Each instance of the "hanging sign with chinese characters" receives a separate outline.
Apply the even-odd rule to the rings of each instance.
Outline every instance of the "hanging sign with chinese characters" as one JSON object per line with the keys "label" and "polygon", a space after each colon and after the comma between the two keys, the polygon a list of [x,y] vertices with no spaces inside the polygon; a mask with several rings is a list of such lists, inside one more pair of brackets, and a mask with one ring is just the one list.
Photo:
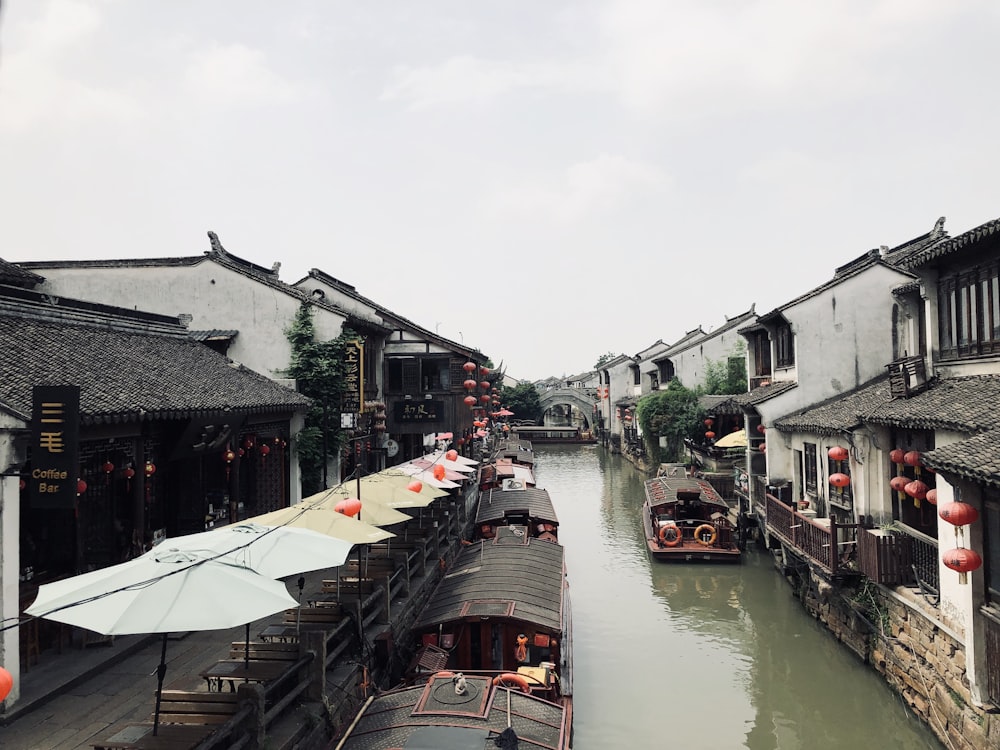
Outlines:
{"label": "hanging sign with chinese characters", "polygon": [[31,508],[74,508],[78,489],[78,439],[80,390],[78,386],[34,386],[33,391],[33,406],[31,428],[31,470],[28,478]]}
{"label": "hanging sign with chinese characters", "polygon": [[396,423],[431,422],[439,421],[442,417],[445,403],[440,400],[424,400],[422,401],[404,401],[395,403],[394,415]]}
{"label": "hanging sign with chinese characters", "polygon": [[362,408],[364,388],[364,341],[360,339],[353,339],[346,343],[345,355],[344,388],[341,404],[341,412],[347,414],[357,414],[361,412]]}

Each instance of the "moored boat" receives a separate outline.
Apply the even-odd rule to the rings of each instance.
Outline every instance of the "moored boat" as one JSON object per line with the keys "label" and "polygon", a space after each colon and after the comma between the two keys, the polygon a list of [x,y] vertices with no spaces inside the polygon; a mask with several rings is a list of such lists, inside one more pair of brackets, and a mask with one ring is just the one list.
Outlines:
{"label": "moored boat", "polygon": [[731,509],[709,482],[696,478],[661,476],[646,480],[642,517],[648,550],[655,559],[666,561],[695,562],[739,562],[742,556],[737,540]]}

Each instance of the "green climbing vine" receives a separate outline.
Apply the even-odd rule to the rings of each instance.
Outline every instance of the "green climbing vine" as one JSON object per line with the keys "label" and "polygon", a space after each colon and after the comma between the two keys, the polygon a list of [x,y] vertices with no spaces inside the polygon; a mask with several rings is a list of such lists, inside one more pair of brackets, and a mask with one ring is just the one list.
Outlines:
{"label": "green climbing vine", "polygon": [[303,302],[284,334],[291,345],[290,363],[283,376],[297,380],[298,391],[314,400],[307,413],[303,430],[297,435],[296,448],[302,480],[303,497],[322,491],[324,459],[337,454],[346,438],[340,427],[340,406],[344,388],[346,353],[348,342],[360,338],[356,332],[345,328],[336,339],[317,342],[311,303]]}

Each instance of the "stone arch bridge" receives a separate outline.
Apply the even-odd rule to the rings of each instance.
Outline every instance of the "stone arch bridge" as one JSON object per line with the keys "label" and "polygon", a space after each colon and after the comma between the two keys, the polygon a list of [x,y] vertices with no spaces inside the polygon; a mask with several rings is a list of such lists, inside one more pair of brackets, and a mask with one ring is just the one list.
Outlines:
{"label": "stone arch bridge", "polygon": [[593,388],[558,388],[545,390],[539,393],[539,402],[544,416],[556,407],[561,406],[575,407],[583,418],[583,425],[586,429],[593,421],[593,407],[597,400],[597,391]]}

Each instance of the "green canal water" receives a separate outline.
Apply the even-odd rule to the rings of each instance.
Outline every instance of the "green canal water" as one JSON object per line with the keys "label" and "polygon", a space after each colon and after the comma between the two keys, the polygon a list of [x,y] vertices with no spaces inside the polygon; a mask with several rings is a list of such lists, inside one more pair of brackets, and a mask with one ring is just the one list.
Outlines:
{"label": "green canal water", "polygon": [[939,750],[943,747],[874,672],[834,639],[802,608],[764,550],[750,548],[739,566],[690,566],[653,562],[645,549],[640,520],[644,476],[626,461],[595,446],[536,446],[537,485],[549,490],[560,519],[560,540],[566,548],[574,627],[574,750],[681,748],[685,750],[843,750]]}

